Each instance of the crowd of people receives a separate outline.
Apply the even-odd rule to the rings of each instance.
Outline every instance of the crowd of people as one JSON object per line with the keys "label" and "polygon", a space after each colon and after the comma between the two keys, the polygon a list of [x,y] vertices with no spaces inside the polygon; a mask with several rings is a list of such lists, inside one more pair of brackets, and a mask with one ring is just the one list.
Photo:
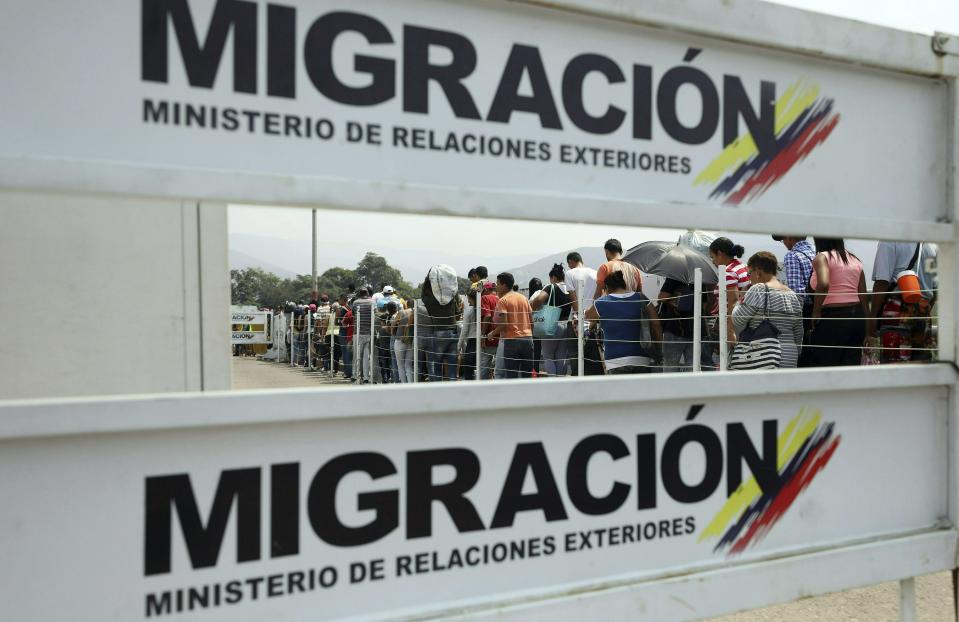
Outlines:
{"label": "crowd of people", "polygon": [[[652,300],[645,294],[642,270],[623,258],[622,244],[613,238],[604,244],[606,261],[594,269],[584,265],[582,255],[572,252],[549,270],[547,283],[532,278],[524,294],[511,273],[501,272],[491,279],[485,265],[468,270],[469,291],[459,291],[455,269],[445,265],[432,266],[422,284],[419,300],[403,300],[390,285],[352,287],[332,301],[326,293],[289,309],[292,363],[342,375],[356,383],[398,383],[578,375],[581,360],[584,375],[680,372],[693,370],[696,321],[694,283],[667,277]],[[868,290],[865,266],[838,238],[773,235],[786,249],[782,259],[767,250],[754,253],[744,262],[745,249],[726,237],[714,238],[703,251],[720,276],[720,284],[704,289],[700,303],[700,369],[719,369],[720,331],[725,332],[729,370],[854,365],[931,360],[935,354],[936,244],[879,242]],[[720,285],[725,291],[727,325],[719,326]]]}

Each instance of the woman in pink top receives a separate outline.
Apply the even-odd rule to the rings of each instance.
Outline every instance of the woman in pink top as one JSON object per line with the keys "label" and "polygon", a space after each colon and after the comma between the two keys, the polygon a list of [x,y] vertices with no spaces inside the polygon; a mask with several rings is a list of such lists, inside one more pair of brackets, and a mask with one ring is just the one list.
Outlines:
{"label": "woman in pink top", "polygon": [[810,285],[815,294],[812,316],[812,331],[807,346],[812,348],[809,358],[812,366],[829,366],[860,365],[863,343],[865,339],[869,305],[863,269],[860,260],[854,255],[846,251],[843,239],[825,238],[815,238],[817,253],[814,259]]}

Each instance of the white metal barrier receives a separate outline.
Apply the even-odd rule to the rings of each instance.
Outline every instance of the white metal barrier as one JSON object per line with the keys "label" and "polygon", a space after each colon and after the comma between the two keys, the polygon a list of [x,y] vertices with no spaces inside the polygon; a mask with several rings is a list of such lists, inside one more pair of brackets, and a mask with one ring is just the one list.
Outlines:
{"label": "white metal barrier", "polygon": [[[17,52],[0,56],[5,95],[0,114],[0,201],[17,206],[25,194],[74,197],[79,205],[160,198],[177,227],[145,232],[151,240],[176,245],[205,267],[185,278],[187,262],[162,266],[200,296],[184,296],[177,328],[192,348],[177,359],[202,389],[204,358],[227,356],[225,341],[206,346],[202,316],[222,318],[225,296],[224,239],[209,239],[197,201],[257,203],[600,224],[803,232],[814,235],[941,242],[942,364],[854,369],[666,375],[655,378],[585,378],[553,383],[436,383],[431,386],[0,403],[0,601],[11,619],[214,617],[253,620],[302,617],[304,610],[328,617],[579,619],[692,619],[890,580],[903,580],[903,618],[911,615],[911,577],[956,567],[959,505],[959,409],[956,398],[959,183],[959,56],[953,36],[925,37],[744,0],[638,4],[600,0],[344,2],[112,2],[94,15],[82,2],[4,3],[0,37]],[[83,285],[116,300],[114,284],[89,276]],[[436,47],[446,47],[453,64],[432,65]],[[86,88],[71,88],[93,65],[99,70]],[[341,34],[360,46],[331,53]],[[720,317],[720,365],[725,365],[725,317]],[[97,242],[108,248],[113,232],[106,226]]]}

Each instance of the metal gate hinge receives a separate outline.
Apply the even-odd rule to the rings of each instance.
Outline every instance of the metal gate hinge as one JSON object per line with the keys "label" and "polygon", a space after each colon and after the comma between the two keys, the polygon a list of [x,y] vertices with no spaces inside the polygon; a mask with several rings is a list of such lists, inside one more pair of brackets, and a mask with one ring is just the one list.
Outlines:
{"label": "metal gate hinge", "polygon": [[932,47],[933,51],[936,55],[943,56],[949,55],[954,56],[959,56],[959,36],[949,34],[940,32],[935,32],[932,38]]}

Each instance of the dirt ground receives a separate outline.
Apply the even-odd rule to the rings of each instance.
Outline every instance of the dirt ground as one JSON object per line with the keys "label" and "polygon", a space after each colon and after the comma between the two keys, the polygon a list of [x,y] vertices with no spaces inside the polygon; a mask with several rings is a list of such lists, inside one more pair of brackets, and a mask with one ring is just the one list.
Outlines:
{"label": "dirt ground", "polygon": [[[787,604],[715,618],[714,622],[898,622],[899,595],[898,582],[889,582],[870,587],[805,599]],[[284,365],[259,361],[249,357],[233,357],[233,389],[263,389],[309,387],[348,383],[340,377],[332,379],[323,372],[307,372]],[[916,585],[919,622],[954,622],[951,578],[948,571],[917,578]]]}

